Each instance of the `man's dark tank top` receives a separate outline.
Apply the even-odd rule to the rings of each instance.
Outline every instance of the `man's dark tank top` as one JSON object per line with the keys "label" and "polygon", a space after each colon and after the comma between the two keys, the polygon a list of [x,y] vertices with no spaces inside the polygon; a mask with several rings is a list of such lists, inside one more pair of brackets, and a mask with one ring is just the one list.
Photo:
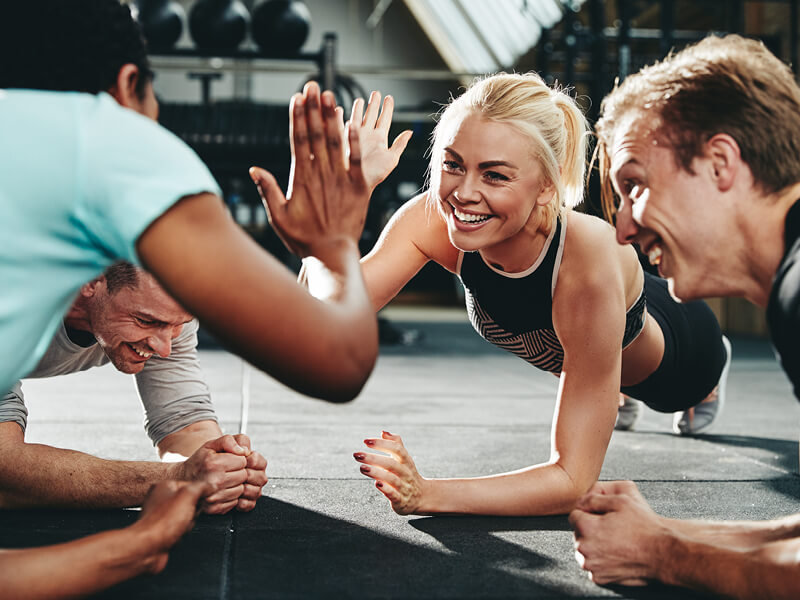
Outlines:
{"label": "man's dark tank top", "polygon": [[[558,219],[556,226],[552,229],[539,256],[532,266],[520,273],[507,273],[486,264],[478,252],[460,253],[457,270],[465,290],[466,308],[473,327],[483,338],[495,345],[513,353],[540,369],[559,374],[563,368],[564,351],[552,324],[552,299],[562,258],[566,233],[566,220]],[[643,329],[646,301],[643,289],[638,299],[627,311],[623,348],[629,345]]]}

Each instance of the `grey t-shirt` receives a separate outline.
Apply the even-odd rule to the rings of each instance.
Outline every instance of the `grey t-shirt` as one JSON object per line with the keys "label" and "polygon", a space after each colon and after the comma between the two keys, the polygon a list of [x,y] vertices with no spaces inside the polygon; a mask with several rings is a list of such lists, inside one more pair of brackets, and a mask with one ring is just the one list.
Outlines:
{"label": "grey t-shirt", "polygon": [[[184,326],[180,335],[173,340],[171,355],[166,358],[155,355],[146,362],[142,371],[134,376],[137,390],[144,409],[144,424],[146,432],[155,445],[168,435],[201,420],[217,420],[210,397],[197,357],[197,320],[192,321]],[[71,341],[62,322],[46,352],[35,369],[26,377],[41,378],[78,372],[106,364],[110,361],[98,344],[83,347]],[[22,390],[22,382],[18,381],[0,401],[0,422],[17,422],[24,431],[27,421],[27,411]]]}

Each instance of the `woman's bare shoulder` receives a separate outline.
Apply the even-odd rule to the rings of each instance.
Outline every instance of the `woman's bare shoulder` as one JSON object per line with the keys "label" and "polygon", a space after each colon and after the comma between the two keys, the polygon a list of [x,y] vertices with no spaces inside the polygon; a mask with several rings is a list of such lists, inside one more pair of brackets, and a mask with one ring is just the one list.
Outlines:
{"label": "woman's bare shoulder", "polygon": [[434,203],[430,200],[429,192],[425,191],[410,199],[395,213],[387,227],[387,234],[400,233],[404,236],[409,238],[426,257],[451,271],[455,271],[459,252],[450,242],[445,221]]}
{"label": "woman's bare shoulder", "polygon": [[629,245],[621,245],[617,242],[615,230],[612,225],[597,217],[577,212],[569,212],[567,218],[566,239],[559,280],[564,277],[565,287],[572,285],[579,287],[586,293],[607,291],[611,282],[616,280],[622,287],[625,298],[630,295],[628,287],[635,284],[640,266],[634,249]]}

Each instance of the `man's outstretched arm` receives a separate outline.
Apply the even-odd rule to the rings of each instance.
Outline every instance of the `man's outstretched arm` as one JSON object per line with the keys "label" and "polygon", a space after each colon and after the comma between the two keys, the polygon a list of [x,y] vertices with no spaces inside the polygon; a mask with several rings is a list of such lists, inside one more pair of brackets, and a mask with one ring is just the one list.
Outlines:
{"label": "man's outstretched arm", "polygon": [[0,550],[0,579],[3,583],[3,597],[31,600],[58,598],[83,597],[140,574],[160,572],[166,565],[169,549],[192,527],[198,501],[210,491],[203,482],[183,483],[168,481],[155,485],[144,502],[141,518],[134,524],[123,529],[105,532],[67,543],[37,548],[14,550]]}
{"label": "man's outstretched arm", "polygon": [[115,508],[141,505],[151,485],[161,480],[208,481],[213,492],[203,501],[205,512],[225,512],[236,506],[248,478],[248,463],[249,447],[241,446],[233,436],[224,436],[206,444],[184,462],[174,463],[105,460],[85,453],[39,444],[26,443],[22,430],[17,423],[5,422],[0,424],[0,506],[8,508],[44,506],[96,508]]}
{"label": "man's outstretched arm", "polygon": [[800,597],[800,538],[778,541],[748,550],[742,550],[699,542],[679,535],[672,535],[664,541],[667,551],[663,556],[663,563],[657,567],[658,579],[664,583],[693,589],[724,597],[745,600],[760,600],[766,598],[777,600],[790,600]]}

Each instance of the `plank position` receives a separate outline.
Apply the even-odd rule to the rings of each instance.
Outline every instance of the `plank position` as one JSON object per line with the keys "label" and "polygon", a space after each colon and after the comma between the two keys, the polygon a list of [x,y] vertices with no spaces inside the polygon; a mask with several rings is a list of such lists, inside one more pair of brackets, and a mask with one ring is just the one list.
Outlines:
{"label": "plank position", "polygon": [[219,514],[235,508],[244,512],[253,509],[266,481],[266,459],[253,450],[247,435],[222,436],[197,357],[197,322],[161,288],[151,275],[130,263],[121,262],[111,266],[103,275],[84,285],[41,360],[28,377],[39,378],[78,372],[110,363],[121,372],[135,375],[136,387],[145,410],[145,427],[164,462],[102,460],[87,454],[23,441],[28,416],[20,381],[0,399],[0,507],[56,506],[106,508],[140,506],[151,484],[164,479],[187,480],[220,479],[221,489],[203,501],[203,512]]}
{"label": "plank position", "polygon": [[[388,433],[366,440],[367,447],[390,455],[356,451],[362,473],[373,479],[398,514],[462,513],[504,515],[538,515],[566,513],[597,480],[614,426],[620,390],[663,412],[680,412],[706,401],[716,401],[729,356],[715,318],[705,303],[678,304],[668,295],[665,281],[644,274],[633,249],[617,245],[613,228],[602,220],[570,210],[583,200],[587,126],[581,111],[566,93],[549,88],[537,75],[498,75],[479,80],[445,109],[434,132],[428,190],[408,202],[391,219],[374,248],[361,262],[374,309],[380,309],[430,260],[458,275],[464,285],[469,319],[481,337],[560,378],[550,457],[548,461],[508,473],[465,479],[423,479],[399,437]],[[378,117],[379,99],[375,94],[362,120],[360,103],[354,121],[362,132],[363,168],[369,184],[374,186],[396,165],[398,141],[388,148],[389,106]],[[307,260],[305,275],[312,282],[317,265]]]}

